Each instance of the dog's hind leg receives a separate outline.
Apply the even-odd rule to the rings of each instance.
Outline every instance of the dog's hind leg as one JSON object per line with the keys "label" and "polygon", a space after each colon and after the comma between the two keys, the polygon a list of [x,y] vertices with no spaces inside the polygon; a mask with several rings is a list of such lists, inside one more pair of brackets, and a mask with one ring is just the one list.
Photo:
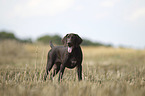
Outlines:
{"label": "dog's hind leg", "polygon": [[58,82],[62,81],[63,74],[65,69],[65,66],[63,64],[60,68],[59,77],[58,78]]}
{"label": "dog's hind leg", "polygon": [[52,76],[54,77],[59,71],[60,69],[60,63],[58,63],[53,66],[54,68]]}
{"label": "dog's hind leg", "polygon": [[51,61],[53,60],[48,60],[47,63],[46,69],[44,77],[44,80],[46,80],[47,76],[52,68],[54,64],[55,63]]}
{"label": "dog's hind leg", "polygon": [[52,69],[53,69],[50,75],[50,79],[53,80],[53,78],[56,74],[57,76],[57,72],[58,73],[60,69],[60,64],[62,63],[56,63],[58,64],[54,64]]}

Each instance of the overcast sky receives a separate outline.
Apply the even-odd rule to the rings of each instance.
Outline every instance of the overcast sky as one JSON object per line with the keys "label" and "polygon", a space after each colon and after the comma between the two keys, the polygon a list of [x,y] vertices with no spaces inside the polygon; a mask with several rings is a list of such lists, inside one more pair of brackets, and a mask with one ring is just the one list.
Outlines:
{"label": "overcast sky", "polygon": [[0,31],[4,30],[13,32],[14,33],[19,37],[26,38],[31,38],[36,39],[36,38],[46,34],[58,34],[62,36],[66,34],[71,32],[79,34],[82,37],[84,37],[94,41],[100,41],[106,43],[110,43],[116,46],[120,45],[131,46],[129,47],[140,48],[145,48],[145,0],[0,0]]}

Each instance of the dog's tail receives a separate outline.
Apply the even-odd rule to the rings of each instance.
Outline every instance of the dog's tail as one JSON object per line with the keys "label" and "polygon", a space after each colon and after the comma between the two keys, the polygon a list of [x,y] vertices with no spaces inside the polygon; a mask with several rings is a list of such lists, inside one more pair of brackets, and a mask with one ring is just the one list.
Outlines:
{"label": "dog's tail", "polygon": [[54,46],[52,43],[52,41],[49,42],[51,48],[55,47]]}

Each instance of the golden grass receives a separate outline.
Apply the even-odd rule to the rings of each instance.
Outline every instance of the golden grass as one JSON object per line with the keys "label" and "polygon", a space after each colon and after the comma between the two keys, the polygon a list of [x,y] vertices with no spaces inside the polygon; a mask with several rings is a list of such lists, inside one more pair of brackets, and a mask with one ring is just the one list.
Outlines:
{"label": "golden grass", "polygon": [[140,50],[126,49],[116,48],[94,47],[82,47],[84,55],[83,66],[83,80],[79,83],[76,74],[76,69],[71,70],[67,69],[65,70],[63,80],[61,83],[57,83],[58,74],[53,81],[48,79],[45,83],[42,79],[46,65],[46,61],[47,53],[50,48],[49,45],[35,44],[22,44],[15,41],[5,41],[0,44],[0,96],[57,96],[145,96],[145,50]]}

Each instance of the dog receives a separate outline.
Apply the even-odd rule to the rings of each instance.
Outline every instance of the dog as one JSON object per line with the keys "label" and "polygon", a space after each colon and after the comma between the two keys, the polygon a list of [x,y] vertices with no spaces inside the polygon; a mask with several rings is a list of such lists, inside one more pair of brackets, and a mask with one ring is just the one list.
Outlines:
{"label": "dog", "polygon": [[52,76],[54,77],[59,71],[59,74],[58,81],[62,80],[63,75],[65,68],[67,68],[71,69],[77,67],[78,81],[82,80],[82,64],[83,56],[82,51],[80,45],[81,44],[83,40],[76,34],[72,33],[69,34],[67,34],[62,40],[62,42],[64,46],[54,46],[51,41],[50,44],[50,46],[51,48],[49,52],[48,51],[46,71],[44,76],[44,80],[46,80],[47,76],[52,68],[53,68]]}

